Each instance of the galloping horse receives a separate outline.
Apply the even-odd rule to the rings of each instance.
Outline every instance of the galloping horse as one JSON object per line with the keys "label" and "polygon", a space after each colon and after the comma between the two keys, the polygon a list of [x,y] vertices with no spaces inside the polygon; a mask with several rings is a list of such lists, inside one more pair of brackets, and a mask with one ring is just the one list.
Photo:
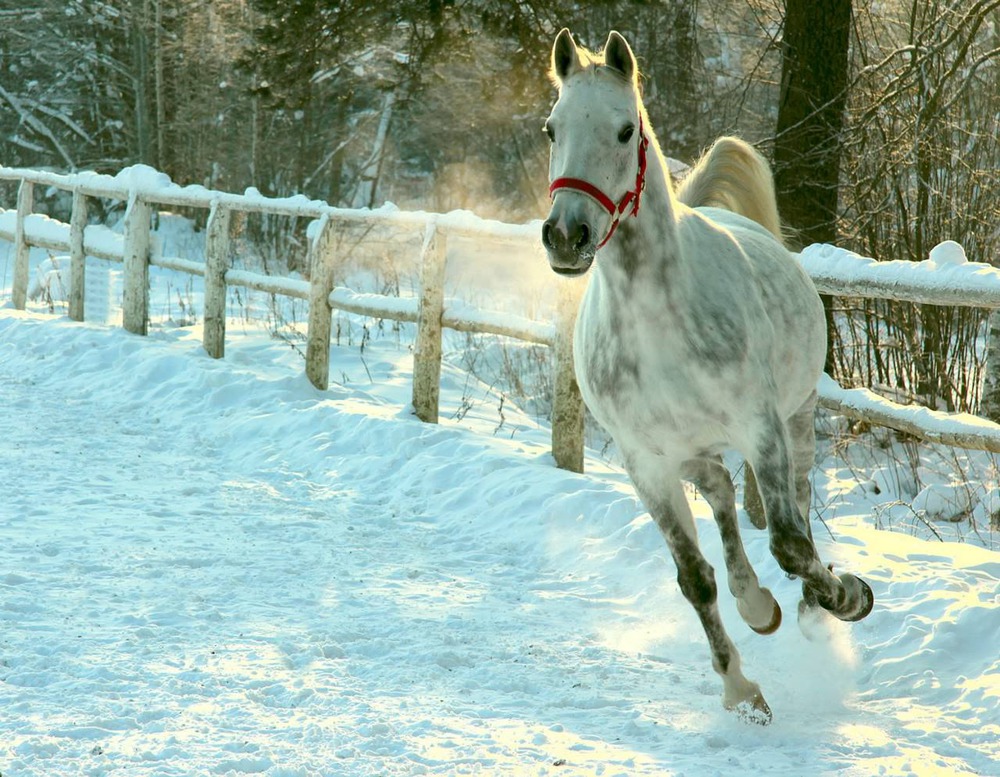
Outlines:
{"label": "galloping horse", "polygon": [[743,676],[739,655],[720,620],[714,571],[700,552],[693,518],[681,481],[692,480],[711,506],[722,537],[729,586],[743,619],[756,633],[772,634],[781,623],[781,611],[770,590],[761,586],[748,560],[739,533],[733,483],[720,455],[725,449],[739,450],[753,469],[764,506],[772,555],[787,574],[802,579],[800,614],[819,607],[844,621],[860,620],[873,609],[871,587],[851,573],[835,575],[816,553],[807,516],[810,502],[808,474],[814,459],[813,415],[826,344],[824,310],[810,278],[783,245],[770,168],[753,147],[732,137],[718,140],[675,192],[640,95],[635,57],[624,37],[611,31],[601,56],[577,47],[566,28],[554,40],[551,74],[560,94],[544,127],[551,141],[550,173],[552,207],[541,234],[553,270],[561,275],[580,276],[596,265],[579,308],[574,337],[575,374],[588,409],[615,440],[635,489],[665,537],[676,565],[680,589],[699,615],[724,687],[723,704],[748,720],[766,724],[773,716],[757,684]]}

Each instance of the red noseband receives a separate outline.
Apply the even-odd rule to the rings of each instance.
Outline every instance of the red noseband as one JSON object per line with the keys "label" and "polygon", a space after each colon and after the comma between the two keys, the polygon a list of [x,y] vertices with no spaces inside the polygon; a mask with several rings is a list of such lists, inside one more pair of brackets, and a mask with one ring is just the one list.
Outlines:
{"label": "red noseband", "polygon": [[570,189],[578,191],[589,196],[597,202],[608,212],[612,219],[611,225],[607,233],[597,248],[603,247],[612,237],[622,218],[631,207],[630,216],[638,215],[641,195],[645,187],[645,176],[647,163],[646,152],[650,141],[643,128],[641,116],[639,125],[638,164],[635,188],[626,192],[617,204],[596,186],[582,179],[567,177],[558,178],[549,185],[550,200],[560,189]]}

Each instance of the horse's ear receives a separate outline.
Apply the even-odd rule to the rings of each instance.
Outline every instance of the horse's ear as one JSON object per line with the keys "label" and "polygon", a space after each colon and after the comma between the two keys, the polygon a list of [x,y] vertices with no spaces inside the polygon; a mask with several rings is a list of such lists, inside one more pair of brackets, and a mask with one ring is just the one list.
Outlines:
{"label": "horse's ear", "polygon": [[568,28],[563,28],[556,37],[552,51],[551,62],[552,74],[558,81],[562,81],[573,72],[578,69],[582,68],[582,62],[575,42]]}
{"label": "horse's ear", "polygon": [[615,31],[611,31],[604,48],[605,64],[610,67],[621,72],[627,80],[631,81],[635,80],[637,69],[635,57],[628,43],[622,35]]}

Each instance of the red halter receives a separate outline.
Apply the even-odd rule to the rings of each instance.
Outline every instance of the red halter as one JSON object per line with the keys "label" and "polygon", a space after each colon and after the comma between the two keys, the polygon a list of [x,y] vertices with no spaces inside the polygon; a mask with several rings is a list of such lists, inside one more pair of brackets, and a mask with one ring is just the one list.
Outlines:
{"label": "red halter", "polygon": [[640,140],[638,146],[638,165],[635,188],[626,192],[617,204],[596,186],[584,180],[570,177],[559,177],[550,184],[550,200],[559,189],[572,189],[583,193],[594,199],[608,212],[612,219],[609,231],[596,248],[600,249],[609,241],[620,223],[622,217],[631,205],[631,217],[638,214],[641,195],[645,187],[645,176],[647,163],[646,151],[650,141],[644,130],[641,115],[639,125]]}

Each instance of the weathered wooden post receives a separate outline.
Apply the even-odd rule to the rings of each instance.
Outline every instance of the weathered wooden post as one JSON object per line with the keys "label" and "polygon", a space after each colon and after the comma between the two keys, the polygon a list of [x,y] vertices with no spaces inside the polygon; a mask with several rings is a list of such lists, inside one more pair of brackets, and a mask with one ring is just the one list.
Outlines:
{"label": "weathered wooden post", "polygon": [[15,226],[14,255],[14,268],[12,292],[12,300],[15,308],[22,310],[26,308],[27,292],[29,277],[29,247],[25,230],[25,221],[27,217],[33,210],[33,183],[27,180],[22,180],[18,192]]}
{"label": "weathered wooden post", "polygon": [[85,317],[85,295],[86,267],[84,243],[84,236],[88,215],[88,207],[87,198],[79,189],[75,189],[73,193],[72,210],[70,222],[70,277],[69,300],[69,317],[76,321],[83,321]]}
{"label": "weathered wooden post", "polygon": [[205,291],[203,337],[203,347],[210,356],[217,359],[224,357],[226,325],[226,291],[225,274],[228,268],[228,260],[231,210],[215,201],[212,205],[207,225],[205,247]]}
{"label": "weathered wooden post", "polygon": [[559,287],[554,353],[555,367],[552,415],[552,451],[557,467],[575,472],[584,472],[584,430],[585,408],[575,376],[573,353],[573,336],[579,300],[578,288],[572,282],[560,282]]}
{"label": "weathered wooden post", "polygon": [[334,286],[334,247],[335,231],[333,223],[328,214],[319,219],[317,232],[310,244],[310,289],[306,357],[306,374],[311,383],[320,390],[326,390],[329,385],[329,362],[331,341],[332,309],[329,299]]}
{"label": "weathered wooden post", "polygon": [[123,262],[124,268],[123,325],[126,330],[135,334],[144,335],[148,334],[149,310],[149,265],[151,241],[150,232],[151,207],[136,194],[131,193],[124,220],[124,247]]}
{"label": "weathered wooden post", "polygon": [[421,281],[416,339],[414,349],[413,386],[412,401],[416,416],[426,423],[437,423],[439,411],[440,381],[442,350],[442,319],[444,303],[444,280],[446,265],[446,236],[437,229],[436,223],[432,221],[427,224],[422,252]]}

